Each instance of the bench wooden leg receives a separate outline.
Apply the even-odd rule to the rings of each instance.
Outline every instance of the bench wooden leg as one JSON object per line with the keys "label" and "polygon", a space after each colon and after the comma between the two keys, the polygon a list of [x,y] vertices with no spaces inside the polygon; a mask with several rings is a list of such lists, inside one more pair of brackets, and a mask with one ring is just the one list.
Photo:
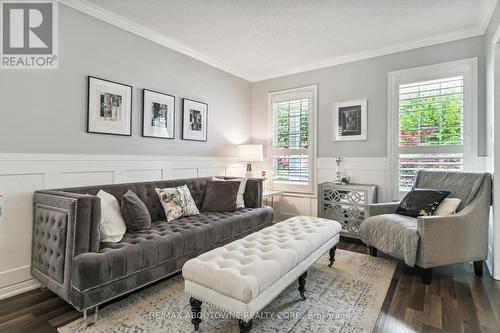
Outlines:
{"label": "bench wooden leg", "polygon": [[241,319],[239,319],[239,325],[240,333],[248,333],[251,331],[253,324],[253,322],[251,318],[249,321],[245,321]]}
{"label": "bench wooden leg", "polygon": [[336,246],[335,246],[329,250],[329,265],[327,266],[332,267],[333,264],[335,260],[335,256]]}
{"label": "bench wooden leg", "polygon": [[191,312],[191,321],[194,326],[195,331],[198,331],[201,320],[200,316],[201,312],[201,308],[202,302],[192,297],[190,298]]}
{"label": "bench wooden leg", "polygon": [[299,288],[298,289],[302,298],[305,299],[306,299],[305,294],[305,288],[307,273],[307,271],[306,271],[301,275],[299,276],[298,280],[299,284]]}
{"label": "bench wooden leg", "polygon": [[376,257],[377,257],[377,249],[374,247],[373,246],[369,246],[369,252],[371,256]]}

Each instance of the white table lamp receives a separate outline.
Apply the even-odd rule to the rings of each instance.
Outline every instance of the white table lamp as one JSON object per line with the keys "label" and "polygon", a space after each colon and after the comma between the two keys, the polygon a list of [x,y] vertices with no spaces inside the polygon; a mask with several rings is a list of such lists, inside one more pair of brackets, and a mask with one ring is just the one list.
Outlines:
{"label": "white table lamp", "polygon": [[238,161],[247,163],[247,168],[246,177],[251,178],[252,176],[252,169],[251,162],[259,162],[263,161],[263,146],[259,144],[247,144],[243,145],[237,145],[237,155]]}

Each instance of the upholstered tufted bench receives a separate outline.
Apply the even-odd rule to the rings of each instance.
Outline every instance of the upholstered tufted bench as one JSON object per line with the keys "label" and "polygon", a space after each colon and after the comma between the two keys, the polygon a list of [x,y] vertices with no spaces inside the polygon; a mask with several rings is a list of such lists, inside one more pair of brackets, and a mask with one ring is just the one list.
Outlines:
{"label": "upholstered tufted bench", "polygon": [[330,268],[334,261],[335,247],[339,240],[341,225],[335,221],[312,217],[298,216],[266,228],[224,246],[210,251],[186,262],[182,270],[185,281],[185,292],[189,295],[192,312],[192,322],[197,331],[201,322],[200,315],[202,302],[207,302],[239,318],[240,332],[249,332],[252,326],[252,318],[296,279],[299,278],[299,293],[305,300],[305,284],[308,268],[326,252],[330,251]]}

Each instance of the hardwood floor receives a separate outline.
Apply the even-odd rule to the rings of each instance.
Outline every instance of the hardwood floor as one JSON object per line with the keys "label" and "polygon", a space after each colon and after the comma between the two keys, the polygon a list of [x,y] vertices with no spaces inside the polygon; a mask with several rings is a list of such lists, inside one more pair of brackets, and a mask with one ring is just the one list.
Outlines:
{"label": "hardwood floor", "polygon": [[[400,262],[394,275],[377,322],[374,332],[398,332],[465,332],[500,333],[500,281],[493,280],[486,271],[481,278],[474,275],[472,264],[460,264],[434,269],[433,280],[430,285],[424,285],[421,278],[422,272],[418,269],[413,270]],[[46,289],[32,291],[4,300],[0,302],[0,332],[19,333],[35,333],[56,332],[56,328],[76,319],[82,315],[51,292]],[[337,246],[341,249],[368,254],[368,249],[359,242],[343,240]],[[379,256],[385,256],[380,251]]]}

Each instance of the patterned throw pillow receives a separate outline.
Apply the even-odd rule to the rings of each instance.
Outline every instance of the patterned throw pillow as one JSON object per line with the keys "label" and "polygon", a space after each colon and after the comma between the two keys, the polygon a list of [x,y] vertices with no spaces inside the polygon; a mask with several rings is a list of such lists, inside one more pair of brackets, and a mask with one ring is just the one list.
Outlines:
{"label": "patterned throw pillow", "polygon": [[433,215],[435,211],[440,204],[451,192],[447,191],[438,190],[418,189],[414,189],[407,193],[407,194],[402,200],[395,213],[398,214],[413,217],[425,216],[429,216]]}
{"label": "patterned throw pillow", "polygon": [[179,218],[183,216],[187,216],[198,215],[199,211],[191,195],[187,185],[182,186],[174,188],[169,188],[161,189],[157,188],[155,189],[163,208],[168,222],[172,221]]}

